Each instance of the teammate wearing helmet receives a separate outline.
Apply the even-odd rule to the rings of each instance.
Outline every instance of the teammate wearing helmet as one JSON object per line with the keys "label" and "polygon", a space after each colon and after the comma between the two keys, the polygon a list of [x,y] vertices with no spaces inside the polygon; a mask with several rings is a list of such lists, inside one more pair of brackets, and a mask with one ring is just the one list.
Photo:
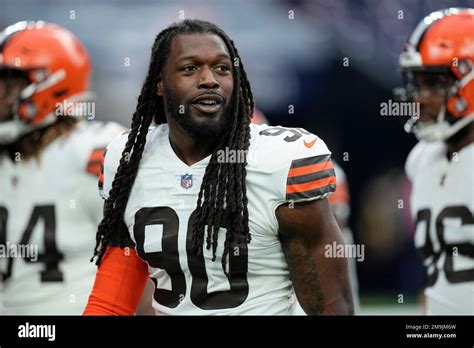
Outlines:
{"label": "teammate wearing helmet", "polygon": [[95,271],[89,260],[97,224],[100,220],[102,203],[97,194],[97,181],[104,149],[123,129],[117,124],[88,121],[96,116],[89,90],[90,60],[82,44],[71,32],[57,25],[44,22],[20,22],[5,29],[0,35],[0,253],[0,264],[2,292],[0,296],[0,312],[7,314],[80,314],[84,307],[93,282]]}
{"label": "teammate wearing helmet", "polygon": [[423,19],[415,29],[400,57],[400,66],[408,78],[405,94],[420,105],[420,115],[414,116],[405,124],[406,131],[414,133],[420,141],[409,154],[406,164],[406,171],[412,183],[411,210],[416,223],[415,243],[422,253],[427,271],[427,282],[425,292],[427,314],[474,314],[474,174],[474,56],[474,10],[452,8],[435,12]]}

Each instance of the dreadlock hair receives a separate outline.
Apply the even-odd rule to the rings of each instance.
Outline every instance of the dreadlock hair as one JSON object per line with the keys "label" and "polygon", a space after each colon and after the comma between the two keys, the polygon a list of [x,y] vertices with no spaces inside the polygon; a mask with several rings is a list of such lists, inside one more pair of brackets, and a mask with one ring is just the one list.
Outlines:
{"label": "dreadlock hair", "polygon": [[250,142],[250,124],[254,106],[253,96],[249,82],[238,52],[233,42],[222,29],[211,23],[199,20],[186,20],[173,24],[158,34],[153,44],[149,68],[132,119],[131,129],[107,200],[104,207],[104,215],[98,229],[92,262],[97,256],[96,264],[99,265],[107,247],[114,240],[119,242],[122,249],[128,232],[123,220],[124,213],[132,186],[136,177],[146,140],[148,129],[153,120],[157,124],[166,123],[165,111],[163,98],[157,95],[156,88],[160,74],[165,64],[170,51],[173,38],[180,34],[211,33],[219,36],[224,42],[230,54],[234,67],[233,71],[234,87],[230,105],[232,114],[229,126],[219,141],[206,168],[199,194],[192,234],[193,250],[201,255],[205,236],[205,228],[207,224],[206,249],[212,248],[214,262],[218,243],[218,232],[220,227],[227,227],[222,260],[222,266],[227,277],[226,264],[231,245],[244,243],[248,244],[251,240],[245,180],[247,159],[241,163],[219,163],[217,154],[219,149],[239,150],[247,152]]}

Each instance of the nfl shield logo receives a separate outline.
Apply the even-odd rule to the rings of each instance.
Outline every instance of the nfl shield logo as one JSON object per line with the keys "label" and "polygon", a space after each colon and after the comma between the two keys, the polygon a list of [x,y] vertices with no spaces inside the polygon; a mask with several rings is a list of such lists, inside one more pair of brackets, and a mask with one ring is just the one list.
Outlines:
{"label": "nfl shield logo", "polygon": [[188,189],[192,187],[193,183],[193,179],[192,175],[188,174],[184,174],[186,175],[181,175],[181,187]]}

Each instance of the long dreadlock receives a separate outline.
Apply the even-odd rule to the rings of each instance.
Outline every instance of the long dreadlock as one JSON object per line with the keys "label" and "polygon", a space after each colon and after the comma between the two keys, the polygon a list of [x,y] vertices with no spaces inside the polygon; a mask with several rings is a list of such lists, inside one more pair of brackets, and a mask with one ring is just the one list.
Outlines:
{"label": "long dreadlock", "polygon": [[214,262],[216,258],[219,228],[225,225],[227,229],[222,258],[222,267],[227,275],[226,262],[231,245],[249,243],[251,239],[248,221],[249,217],[247,206],[246,184],[246,160],[240,163],[219,163],[217,154],[219,149],[226,147],[230,150],[243,151],[247,152],[250,144],[250,122],[254,107],[253,96],[249,82],[238,52],[233,42],[222,29],[211,23],[198,20],[186,20],[173,24],[158,34],[153,44],[149,68],[132,119],[131,129],[107,200],[104,207],[104,215],[98,229],[92,262],[97,256],[96,264],[99,265],[107,247],[113,241],[117,241],[123,249],[128,230],[122,220],[132,186],[134,182],[145,145],[147,132],[152,121],[157,124],[166,123],[163,99],[155,93],[160,73],[165,64],[171,48],[172,39],[179,34],[210,33],[218,35],[224,42],[231,56],[231,60],[234,64],[233,74],[234,86],[231,103],[233,105],[230,126],[220,140],[210,158],[198,196],[195,220],[192,233],[193,250],[201,255],[203,246],[206,226],[207,226],[206,249],[212,248]]}

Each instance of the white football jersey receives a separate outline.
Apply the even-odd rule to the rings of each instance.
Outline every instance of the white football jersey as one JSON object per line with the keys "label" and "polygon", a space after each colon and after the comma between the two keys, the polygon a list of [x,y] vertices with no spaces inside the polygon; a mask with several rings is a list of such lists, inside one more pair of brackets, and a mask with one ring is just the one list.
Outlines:
{"label": "white football jersey", "polygon": [[422,254],[427,271],[427,286],[425,291],[428,314],[474,314],[474,174],[474,143],[463,148],[449,161],[447,157],[447,148],[443,142],[431,142],[420,141],[411,152],[406,162],[406,172],[412,183],[411,206],[412,214],[416,224],[415,244]]}
{"label": "white football jersey", "polygon": [[[294,291],[278,234],[278,224],[275,214],[276,208],[285,202],[298,202],[324,198],[335,190],[335,175],[328,148],[321,139],[301,128],[271,127],[267,125],[251,125],[251,139],[249,148],[246,181],[250,231],[253,238],[247,247],[231,247],[228,263],[231,275],[229,281],[223,271],[221,261],[226,229],[221,228],[218,239],[217,260],[212,263],[212,251],[203,246],[203,256],[199,257],[191,250],[192,222],[202,181],[210,156],[190,166],[182,162],[177,156],[170,145],[168,124],[150,128],[136,179],[129,198],[124,219],[139,256],[148,263],[150,276],[156,286],[153,305],[157,314],[181,315],[246,314],[284,315],[293,313],[295,302]],[[105,158],[103,196],[107,198],[127,137],[123,134],[109,145]],[[221,160],[231,160],[230,156]]]}
{"label": "white football jersey", "polygon": [[19,315],[74,314],[80,315],[84,309],[93,284],[96,268],[90,261],[95,243],[95,236],[102,214],[102,201],[97,195],[97,176],[100,172],[104,148],[124,129],[116,123],[84,122],[78,124],[77,128],[68,135],[58,138],[43,150],[39,159],[22,160],[19,155],[14,161],[6,155],[0,155],[0,251],[4,257],[0,257],[0,269],[4,279],[0,300],[3,306],[2,313]]}

